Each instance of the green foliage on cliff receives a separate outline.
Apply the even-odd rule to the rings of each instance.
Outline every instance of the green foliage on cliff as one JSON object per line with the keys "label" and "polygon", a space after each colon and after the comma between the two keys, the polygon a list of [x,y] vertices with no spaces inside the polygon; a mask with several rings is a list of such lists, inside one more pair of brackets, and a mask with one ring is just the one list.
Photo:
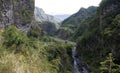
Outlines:
{"label": "green foliage on cliff", "polygon": [[40,40],[44,39],[45,35],[45,31],[44,33],[43,29],[41,29],[37,23],[36,24],[35,23],[33,27],[32,25],[27,34],[29,38],[30,37],[32,39],[38,39]]}
{"label": "green foliage on cliff", "polygon": [[47,21],[43,21],[45,22],[39,23],[39,26],[45,31],[47,35],[53,36],[57,30],[57,26],[58,27],[55,23]]}
{"label": "green foliage on cliff", "polygon": [[[108,54],[108,53],[112,52],[114,57],[114,60],[115,64],[120,64],[120,57],[119,59],[120,53],[119,55],[120,49],[119,43],[120,41],[120,28],[119,23],[120,19],[119,18],[120,16],[119,11],[120,13],[119,6],[119,2],[120,4],[119,0],[114,0],[116,1],[112,0],[103,0],[103,1],[100,5],[100,7],[98,7],[97,14],[96,14],[90,18],[88,18],[82,23],[81,24],[78,29],[77,29],[73,39],[76,39],[77,43],[78,42],[77,50],[78,52],[79,58],[83,61],[88,65],[89,65],[90,68],[93,73],[95,73],[100,72],[99,68],[100,66],[99,62],[103,61]],[[77,39],[75,38],[79,38]]]}
{"label": "green foliage on cliff", "polygon": [[30,10],[24,9],[21,10],[22,19],[24,23],[27,23],[31,21],[33,17],[32,16],[33,14]]}
{"label": "green foliage on cliff", "polygon": [[5,28],[7,29],[3,32],[4,34],[3,35],[4,39],[3,42],[4,40],[3,45],[4,46],[9,49],[12,48],[10,49],[14,49],[18,47],[19,47],[24,44],[27,45],[29,40],[27,37],[28,36],[26,36],[21,32],[18,30],[17,29],[15,26],[9,26]]}

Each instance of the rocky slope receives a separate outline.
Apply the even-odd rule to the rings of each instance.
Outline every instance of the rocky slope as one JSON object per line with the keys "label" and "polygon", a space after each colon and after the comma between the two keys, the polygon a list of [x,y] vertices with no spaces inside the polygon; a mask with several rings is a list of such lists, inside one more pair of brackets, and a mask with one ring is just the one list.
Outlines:
{"label": "rocky slope", "polygon": [[35,6],[35,11],[34,12],[36,20],[43,22],[41,21],[47,21],[52,22],[57,24],[59,21],[60,23],[59,19],[58,19],[51,15],[46,14],[43,9],[36,7]]}
{"label": "rocky slope", "polygon": [[23,29],[26,29],[30,26],[34,15],[33,16],[34,12],[34,0],[0,0],[0,28],[3,28],[7,26],[8,25],[14,25],[18,28],[24,31],[27,31]]}
{"label": "rocky slope", "polygon": [[35,6],[34,16],[35,14],[35,18],[37,22],[37,23],[39,26],[38,27],[42,28],[46,33],[48,35],[54,35],[54,34],[59,27],[59,22],[61,21],[58,21],[58,19],[51,15],[46,14],[43,10],[43,9],[36,7]]}

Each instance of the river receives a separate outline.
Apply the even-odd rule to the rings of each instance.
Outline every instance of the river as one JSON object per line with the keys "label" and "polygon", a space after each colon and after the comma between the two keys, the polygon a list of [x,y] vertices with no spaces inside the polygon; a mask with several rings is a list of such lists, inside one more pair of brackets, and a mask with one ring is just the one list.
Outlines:
{"label": "river", "polygon": [[74,44],[74,46],[72,50],[72,56],[74,60],[74,73],[91,73],[89,71],[83,63],[83,62],[79,60],[76,52],[76,44]]}

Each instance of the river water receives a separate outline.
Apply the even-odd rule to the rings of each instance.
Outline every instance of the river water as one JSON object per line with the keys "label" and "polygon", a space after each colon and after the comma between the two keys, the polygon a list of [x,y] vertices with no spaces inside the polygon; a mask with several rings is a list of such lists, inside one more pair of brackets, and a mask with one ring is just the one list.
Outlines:
{"label": "river water", "polygon": [[88,69],[87,71],[87,69],[83,63],[79,60],[76,52],[76,44],[75,44],[72,50],[72,56],[74,60],[74,72],[72,73],[90,73]]}

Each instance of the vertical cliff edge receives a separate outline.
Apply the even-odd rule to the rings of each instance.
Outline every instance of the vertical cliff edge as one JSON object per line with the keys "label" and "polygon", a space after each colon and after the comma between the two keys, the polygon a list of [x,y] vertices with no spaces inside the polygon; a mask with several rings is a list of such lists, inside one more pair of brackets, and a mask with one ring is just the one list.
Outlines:
{"label": "vertical cliff edge", "polygon": [[34,15],[34,0],[0,0],[0,28],[4,28],[8,25],[14,25],[21,30],[25,32],[30,26],[32,22]]}

